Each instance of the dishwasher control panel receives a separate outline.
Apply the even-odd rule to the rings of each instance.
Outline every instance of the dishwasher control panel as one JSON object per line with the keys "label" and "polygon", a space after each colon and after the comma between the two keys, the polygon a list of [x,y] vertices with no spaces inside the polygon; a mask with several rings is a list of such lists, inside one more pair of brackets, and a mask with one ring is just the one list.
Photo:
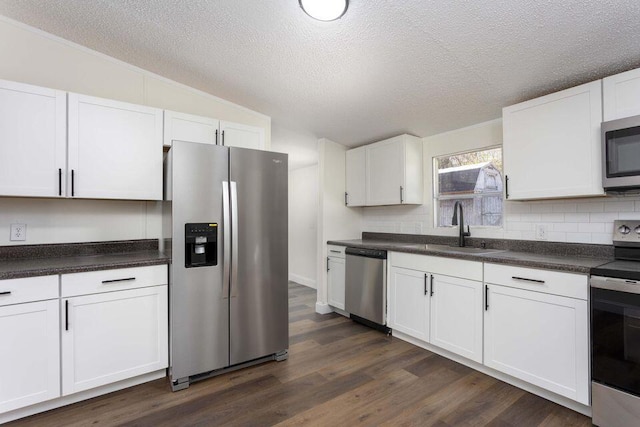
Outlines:
{"label": "dishwasher control panel", "polygon": [[387,252],[384,250],[367,249],[361,248],[347,247],[345,251],[345,255],[352,255],[364,257],[383,259],[387,259]]}

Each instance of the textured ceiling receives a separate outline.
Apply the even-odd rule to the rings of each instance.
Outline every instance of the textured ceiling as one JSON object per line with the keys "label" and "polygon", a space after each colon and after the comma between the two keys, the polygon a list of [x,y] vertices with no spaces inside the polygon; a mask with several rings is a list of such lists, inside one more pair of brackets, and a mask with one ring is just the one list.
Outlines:
{"label": "textured ceiling", "polygon": [[298,6],[298,0],[0,0],[0,13],[7,16],[178,81],[272,116],[274,127],[284,127],[354,146],[404,132],[426,136],[499,117],[503,106],[640,66],[640,3],[636,0],[604,0],[526,1],[504,0],[453,1],[405,0],[352,0],[347,14],[341,20],[325,23],[310,20]]}

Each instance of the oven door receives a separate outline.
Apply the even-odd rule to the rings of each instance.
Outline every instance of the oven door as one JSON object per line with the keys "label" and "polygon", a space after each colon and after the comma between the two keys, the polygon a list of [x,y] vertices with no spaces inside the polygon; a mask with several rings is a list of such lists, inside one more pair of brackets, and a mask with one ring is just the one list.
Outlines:
{"label": "oven door", "polygon": [[592,277],[591,281],[592,381],[635,395],[640,397],[640,284],[629,280],[598,277]]}
{"label": "oven door", "polygon": [[603,187],[607,189],[621,189],[627,187],[640,187],[640,116],[626,118],[602,123],[603,159]]}

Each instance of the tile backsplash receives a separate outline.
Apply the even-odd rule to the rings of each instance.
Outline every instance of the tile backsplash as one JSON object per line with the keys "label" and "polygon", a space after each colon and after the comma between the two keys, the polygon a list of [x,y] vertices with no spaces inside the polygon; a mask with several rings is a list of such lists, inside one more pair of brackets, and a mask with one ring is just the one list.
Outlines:
{"label": "tile backsplash", "polygon": [[[605,244],[612,244],[613,221],[617,219],[631,219],[640,220],[640,195],[630,196],[611,196],[596,198],[519,202],[509,201],[505,202],[505,215],[502,228],[478,227],[471,226],[471,233],[473,237],[502,238],[524,240],[543,240],[561,242]],[[432,204],[425,204],[420,206],[389,206],[364,208],[363,231],[376,232],[418,234],[455,235],[458,230],[446,227],[434,228]],[[539,227],[544,228],[544,239],[536,238]]]}

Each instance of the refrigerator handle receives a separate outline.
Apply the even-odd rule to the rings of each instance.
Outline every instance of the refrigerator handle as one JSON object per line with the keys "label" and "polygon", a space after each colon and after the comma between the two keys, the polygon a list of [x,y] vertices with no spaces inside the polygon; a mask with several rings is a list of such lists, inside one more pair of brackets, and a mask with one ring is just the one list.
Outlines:
{"label": "refrigerator handle", "polygon": [[229,218],[229,210],[230,206],[229,193],[229,185],[228,181],[222,181],[223,191],[223,265],[223,288],[222,293],[224,299],[229,299],[229,293],[230,271],[231,253],[231,224]]}
{"label": "refrigerator handle", "polygon": [[231,297],[236,297],[237,295],[238,258],[238,215],[237,192],[237,183],[233,181],[230,182],[231,194],[231,249],[232,253],[231,274]]}

